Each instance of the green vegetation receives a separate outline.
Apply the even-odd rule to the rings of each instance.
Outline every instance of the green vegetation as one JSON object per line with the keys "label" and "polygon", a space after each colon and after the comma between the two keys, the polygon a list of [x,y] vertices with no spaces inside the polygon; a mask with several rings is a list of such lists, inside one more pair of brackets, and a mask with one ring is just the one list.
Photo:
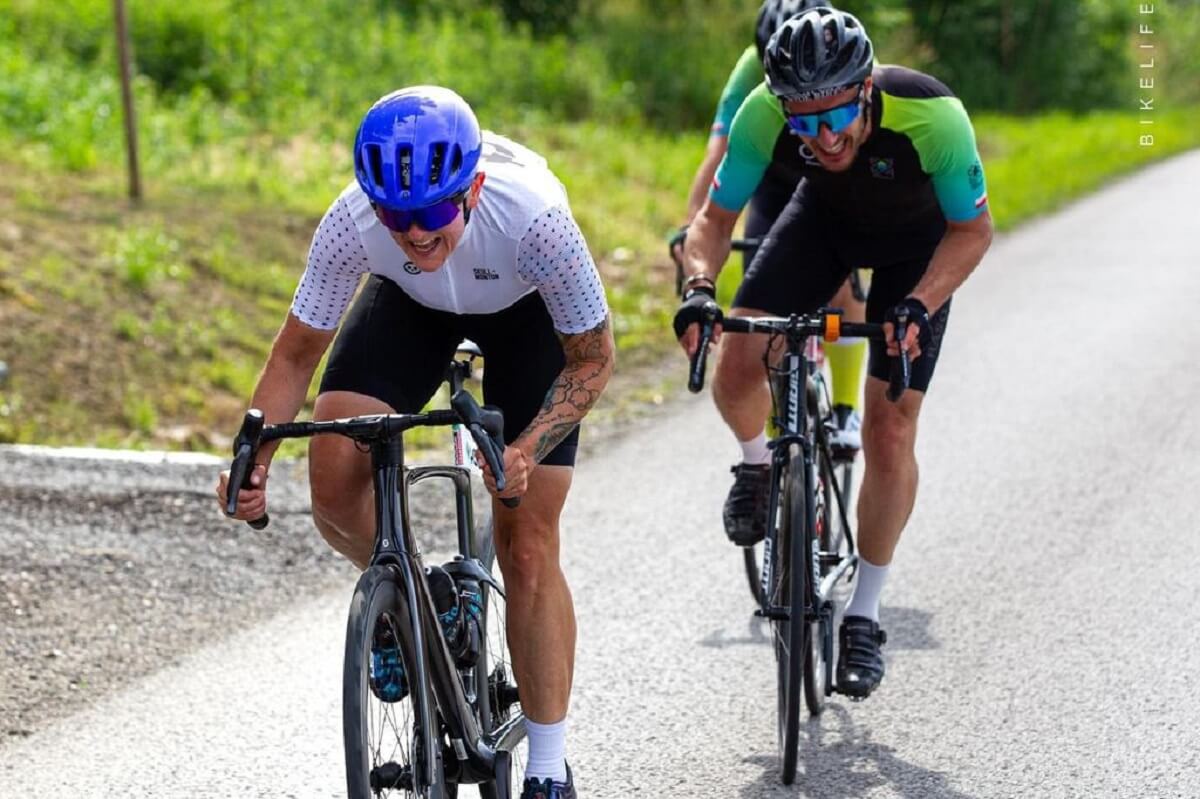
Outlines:
{"label": "green vegetation", "polygon": [[[562,179],[608,286],[625,373],[673,348],[667,323],[674,308],[663,235],[678,223],[712,107],[730,66],[751,37],[752,12],[739,0],[312,0],[299,15],[290,0],[129,3],[138,76],[135,85],[147,202],[133,209],[124,201],[123,144],[110,0],[0,0],[0,355],[14,370],[10,386],[0,393],[0,440],[220,448],[242,409],[274,333],[287,310],[313,228],[332,197],[351,179],[348,144],[364,106],[397,85],[434,81],[455,87],[474,104],[483,123],[543,152]],[[1151,148],[1139,148],[1136,107],[1123,89],[1108,96],[1121,110],[1017,117],[973,111],[987,170],[993,212],[1002,228],[1048,209],[1148,160],[1200,145],[1200,116],[1197,83],[1200,19],[1195,5],[1173,4],[1162,14],[1163,84]],[[992,16],[955,17],[936,35],[924,29],[937,4],[914,0],[860,3],[841,4],[864,13],[883,59],[972,77],[950,82],[967,96],[989,92],[994,68],[963,72],[954,57]],[[1077,26],[1117,11],[1109,0],[1090,0],[1074,12],[1047,4]],[[1046,27],[1030,3],[1013,3],[1014,24]],[[1103,62],[1136,88],[1129,52]],[[1095,52],[1112,54],[1111,29]],[[1055,105],[1039,93],[1032,106]]]}

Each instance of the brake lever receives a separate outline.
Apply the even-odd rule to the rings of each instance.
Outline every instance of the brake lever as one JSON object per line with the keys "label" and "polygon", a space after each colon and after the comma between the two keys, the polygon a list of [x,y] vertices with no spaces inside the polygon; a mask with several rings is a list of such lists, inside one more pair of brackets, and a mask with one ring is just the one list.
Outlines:
{"label": "brake lever", "polygon": [[[887,399],[893,403],[897,402],[910,385],[911,375],[911,363],[906,352],[901,349],[889,371],[889,384],[886,394]],[[898,316],[894,328],[893,338],[897,345],[903,341],[906,335],[909,322],[907,312]]]}
{"label": "brake lever", "polygon": [[[253,458],[257,451],[264,423],[264,416],[259,409],[251,409],[245,414],[241,428],[233,443],[234,459],[231,465],[228,486],[228,494],[225,512],[227,516],[232,517],[236,515],[238,491],[243,488],[252,488],[251,479],[253,468]],[[246,521],[254,530],[262,530],[269,525],[269,515],[265,513],[260,518]]]}
{"label": "brake lever", "polygon": [[689,373],[688,388],[690,392],[697,393],[703,388],[705,377],[708,348],[711,341],[715,326],[721,317],[721,311],[715,302],[711,301],[705,303],[702,309],[703,318],[700,337],[697,350],[692,357]]}

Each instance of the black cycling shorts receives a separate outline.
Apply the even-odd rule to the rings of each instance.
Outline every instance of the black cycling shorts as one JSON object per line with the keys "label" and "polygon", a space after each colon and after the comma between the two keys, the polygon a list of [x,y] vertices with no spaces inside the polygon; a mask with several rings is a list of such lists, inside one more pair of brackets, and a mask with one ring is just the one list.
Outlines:
{"label": "black cycling shorts", "polygon": [[[747,239],[762,238],[766,236],[772,225],[785,208],[794,192],[796,183],[776,175],[768,168],[746,207],[743,235]],[[747,272],[757,251],[757,247],[743,251],[743,275]]]}
{"label": "black cycling shorts", "polygon": [[[827,304],[844,282],[853,268],[872,268],[866,312],[868,322],[881,323],[887,310],[909,295],[927,269],[930,260],[945,231],[945,225],[922,230],[868,231],[854,230],[838,220],[827,217],[814,202],[808,199],[802,183],[765,237],[735,296],[733,307],[761,310],[773,315],[786,316],[793,313],[811,313]],[[947,324],[950,307],[950,300],[930,314],[931,342],[913,364],[910,387],[925,393],[931,381]],[[870,340],[869,375],[887,381],[890,369],[884,341]]]}
{"label": "black cycling shorts", "polygon": [[[400,413],[419,413],[445,379],[446,369],[462,338],[470,339],[480,347],[485,359],[483,390],[485,403],[497,405],[503,412],[505,443],[512,443],[534,419],[565,362],[562,348],[540,294],[532,292],[508,308],[492,314],[461,315],[422,306],[391,281],[372,274],[339,331],[320,386],[320,392],[350,391],[378,398]],[[579,433],[578,426],[540,462],[547,465],[574,466]]]}

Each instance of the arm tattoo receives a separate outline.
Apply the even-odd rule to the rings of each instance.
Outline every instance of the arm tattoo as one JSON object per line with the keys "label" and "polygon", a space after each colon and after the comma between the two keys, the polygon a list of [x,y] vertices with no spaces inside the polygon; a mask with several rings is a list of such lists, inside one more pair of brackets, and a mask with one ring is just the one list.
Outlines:
{"label": "arm tattoo", "polygon": [[605,387],[612,367],[611,336],[607,318],[597,326],[580,334],[559,334],[566,361],[565,366],[547,393],[539,412],[526,431],[535,439],[534,460],[539,462],[575,428],[596,402]]}

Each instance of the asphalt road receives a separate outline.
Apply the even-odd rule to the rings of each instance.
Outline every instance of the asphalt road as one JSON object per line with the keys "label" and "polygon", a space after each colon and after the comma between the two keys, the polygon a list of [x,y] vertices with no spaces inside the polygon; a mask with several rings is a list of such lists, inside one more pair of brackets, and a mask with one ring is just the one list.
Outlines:
{"label": "asphalt road", "polygon": [[[824,716],[805,726],[797,785],[777,785],[772,654],[766,633],[754,621],[738,558],[718,527],[733,449],[706,396],[677,404],[653,428],[589,454],[579,468],[565,520],[565,561],[576,602],[580,633],[569,754],[583,796],[745,797],[1200,797],[1200,636],[1199,414],[1195,407],[1200,329],[1192,321],[1200,294],[1200,246],[1196,234],[1200,152],[1163,163],[999,241],[957,298],[937,376],[925,405],[919,447],[923,485],[885,594],[882,622],[889,632],[888,674],[880,691],[864,704],[833,699]],[[193,654],[79,714],[0,748],[0,796],[336,797],[342,789],[338,696],[346,587]]]}

